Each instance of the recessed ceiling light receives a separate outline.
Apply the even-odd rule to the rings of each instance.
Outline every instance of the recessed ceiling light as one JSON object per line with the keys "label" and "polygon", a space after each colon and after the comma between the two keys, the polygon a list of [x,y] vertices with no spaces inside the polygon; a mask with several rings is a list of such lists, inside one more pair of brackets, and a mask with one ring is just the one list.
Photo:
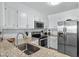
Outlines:
{"label": "recessed ceiling light", "polygon": [[62,2],[48,2],[49,5],[57,5],[61,3]]}

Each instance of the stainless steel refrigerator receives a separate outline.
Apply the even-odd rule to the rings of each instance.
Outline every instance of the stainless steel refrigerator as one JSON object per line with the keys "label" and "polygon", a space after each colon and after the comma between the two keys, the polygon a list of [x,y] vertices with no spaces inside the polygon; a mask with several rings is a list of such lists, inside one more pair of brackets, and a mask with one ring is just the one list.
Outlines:
{"label": "stainless steel refrigerator", "polygon": [[58,23],[58,28],[57,26],[58,30],[58,51],[59,51],[66,54],[74,57],[79,56],[79,50],[78,52],[79,48],[79,22],[77,21],[61,21],[59,22]]}

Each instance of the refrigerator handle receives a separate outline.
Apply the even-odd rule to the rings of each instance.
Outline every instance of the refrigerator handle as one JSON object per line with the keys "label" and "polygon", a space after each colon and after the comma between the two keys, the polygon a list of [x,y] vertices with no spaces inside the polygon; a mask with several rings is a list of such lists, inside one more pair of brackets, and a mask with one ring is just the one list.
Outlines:
{"label": "refrigerator handle", "polygon": [[64,34],[64,40],[67,40],[66,33],[67,33],[67,29],[66,26],[63,30]]}
{"label": "refrigerator handle", "polygon": [[63,30],[64,34],[67,30],[65,27]]}

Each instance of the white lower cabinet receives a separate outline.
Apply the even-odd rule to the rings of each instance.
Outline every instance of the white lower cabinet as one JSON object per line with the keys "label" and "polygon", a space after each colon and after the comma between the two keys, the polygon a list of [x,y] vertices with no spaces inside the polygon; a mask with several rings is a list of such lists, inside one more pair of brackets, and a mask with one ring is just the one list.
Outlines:
{"label": "white lower cabinet", "polygon": [[48,48],[58,49],[57,48],[57,44],[58,46],[57,41],[57,37],[53,36],[48,36]]}

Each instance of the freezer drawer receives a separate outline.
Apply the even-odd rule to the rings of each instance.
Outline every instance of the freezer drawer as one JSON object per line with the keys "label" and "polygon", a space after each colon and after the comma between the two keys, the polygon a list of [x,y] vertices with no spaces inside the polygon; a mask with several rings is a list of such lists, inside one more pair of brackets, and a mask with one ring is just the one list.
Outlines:
{"label": "freezer drawer", "polygon": [[73,57],[76,57],[77,55],[77,47],[67,46],[65,46],[65,52],[68,56],[69,55]]}

